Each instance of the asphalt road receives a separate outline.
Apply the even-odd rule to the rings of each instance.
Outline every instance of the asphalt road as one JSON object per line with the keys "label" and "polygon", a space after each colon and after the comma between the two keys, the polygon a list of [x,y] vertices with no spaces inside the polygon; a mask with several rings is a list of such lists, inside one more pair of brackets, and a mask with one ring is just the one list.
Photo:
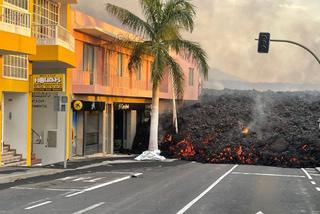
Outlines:
{"label": "asphalt road", "polygon": [[281,214],[302,213],[313,214],[320,213],[320,175],[315,169],[292,169],[257,166],[215,165],[178,161],[168,163],[132,163],[101,166],[84,170],[68,172],[57,175],[30,179],[5,186],[1,186],[0,195],[0,213],[37,213],[41,214],[48,213],[78,214],[85,213],[109,213],[116,214],[128,213],[132,214],[153,213],[161,213],[165,214],[176,213],[180,214],[185,213],[250,214]]}

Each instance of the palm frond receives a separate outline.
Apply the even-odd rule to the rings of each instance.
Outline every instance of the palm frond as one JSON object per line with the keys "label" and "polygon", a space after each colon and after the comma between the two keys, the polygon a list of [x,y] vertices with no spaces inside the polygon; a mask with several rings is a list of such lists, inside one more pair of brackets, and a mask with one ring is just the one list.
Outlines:
{"label": "palm frond", "polygon": [[152,48],[155,48],[152,50],[154,58],[154,62],[153,60],[151,71],[152,71],[151,75],[152,81],[154,85],[159,85],[163,77],[167,63],[166,65],[166,55],[168,54],[167,50],[161,47],[157,46]]}
{"label": "palm frond", "polygon": [[129,11],[125,9],[109,3],[107,3],[106,8],[107,11],[111,14],[118,18],[122,23],[124,25],[128,26],[130,29],[143,36],[146,35],[150,37],[151,37],[153,36],[153,32],[151,26],[146,22],[134,14]]}
{"label": "palm frond", "polygon": [[141,7],[144,14],[148,23],[150,23],[155,26],[158,22],[162,15],[162,9],[163,5],[162,1],[158,0],[140,0]]}
{"label": "palm frond", "polygon": [[207,56],[206,52],[202,49],[199,43],[192,42],[187,40],[177,39],[175,40],[170,40],[163,42],[178,54],[185,58],[185,59],[190,60],[196,63],[200,71],[204,76],[206,78],[208,74],[209,67],[207,63]]}
{"label": "palm frond", "polygon": [[150,42],[143,42],[141,43],[131,44],[135,46],[132,47],[132,53],[129,60],[128,67],[129,71],[137,70],[141,65],[142,57],[144,54],[148,54],[150,51],[150,47],[149,49]]}
{"label": "palm frond", "polygon": [[192,32],[194,27],[194,22],[193,20],[196,13],[195,10],[195,6],[192,4],[187,0],[169,0],[165,5],[163,11],[165,15],[161,21],[162,26],[164,26],[173,25],[183,28],[188,31]]}

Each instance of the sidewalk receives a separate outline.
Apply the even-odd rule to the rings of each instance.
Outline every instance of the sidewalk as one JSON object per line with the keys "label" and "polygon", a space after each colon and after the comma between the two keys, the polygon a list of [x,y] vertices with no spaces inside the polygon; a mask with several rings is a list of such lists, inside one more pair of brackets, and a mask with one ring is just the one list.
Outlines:
{"label": "sidewalk", "polygon": [[23,167],[6,167],[0,168],[0,184],[10,183],[15,181],[35,177],[42,176],[51,175],[68,171],[88,168],[95,167],[103,165],[121,163],[127,163],[138,162],[134,160],[135,156],[129,155],[116,155],[108,156],[104,157],[99,155],[94,155],[90,156],[82,157],[77,157],[67,163],[67,169],[63,169],[63,162],[53,164],[45,166]]}
{"label": "sidewalk", "polygon": [[50,175],[58,173],[65,171],[61,169],[54,169],[42,168],[36,167],[38,168],[17,167],[2,167],[4,168],[0,168],[0,184],[3,184],[13,182],[17,180],[18,180],[35,177],[45,175]]}

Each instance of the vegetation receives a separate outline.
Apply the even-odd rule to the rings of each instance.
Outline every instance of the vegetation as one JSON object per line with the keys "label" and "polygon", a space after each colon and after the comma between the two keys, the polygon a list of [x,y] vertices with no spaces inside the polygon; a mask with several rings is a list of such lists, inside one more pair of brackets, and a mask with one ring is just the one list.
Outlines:
{"label": "vegetation", "polygon": [[205,52],[198,43],[183,39],[181,32],[184,31],[192,32],[194,28],[194,19],[196,14],[194,5],[188,0],[139,0],[144,17],[142,18],[123,8],[108,3],[106,7],[107,11],[119,19],[123,24],[143,38],[141,41],[126,41],[124,42],[132,48],[132,53],[128,65],[130,71],[137,69],[141,64],[142,56],[147,53],[154,58],[151,68],[151,76],[153,85],[152,96],[152,105],[151,122],[149,144],[149,150],[154,151],[158,150],[158,134],[159,112],[159,84],[167,71],[173,80],[175,91],[178,96],[183,95],[184,75],[181,67],[170,54],[172,50],[188,60],[192,60],[197,66],[200,71],[206,76],[208,71],[207,56]]}

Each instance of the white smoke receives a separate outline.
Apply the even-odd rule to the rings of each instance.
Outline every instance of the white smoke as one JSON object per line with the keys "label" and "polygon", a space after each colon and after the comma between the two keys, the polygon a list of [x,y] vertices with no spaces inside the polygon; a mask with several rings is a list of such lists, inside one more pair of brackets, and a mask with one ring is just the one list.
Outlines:
{"label": "white smoke", "polygon": [[[257,42],[253,40],[257,37],[259,32],[264,31],[270,32],[273,39],[287,39],[299,42],[314,50],[316,54],[320,55],[320,0],[273,0],[195,0],[193,1],[197,8],[197,15],[195,31],[192,35],[186,34],[187,38],[194,41],[199,41],[208,53],[210,66],[237,76],[243,79],[256,82],[275,82],[298,83],[320,83],[320,71],[319,66],[310,54],[309,54],[302,49],[288,44],[271,44],[270,50],[270,54],[256,54]],[[116,25],[120,26],[118,22],[106,13],[104,7],[105,3],[108,2],[124,7],[134,12],[140,13],[138,0],[80,0],[76,8]]]}

